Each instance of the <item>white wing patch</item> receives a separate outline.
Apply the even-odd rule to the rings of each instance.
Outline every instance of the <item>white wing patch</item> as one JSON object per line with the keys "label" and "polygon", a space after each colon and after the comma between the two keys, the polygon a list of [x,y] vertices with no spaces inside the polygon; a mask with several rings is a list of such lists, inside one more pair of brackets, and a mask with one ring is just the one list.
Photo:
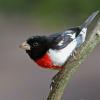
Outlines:
{"label": "white wing patch", "polygon": [[59,42],[58,45],[58,46],[62,46],[64,42],[64,40],[63,40]]}
{"label": "white wing patch", "polygon": [[70,38],[75,39],[76,33],[70,34],[71,33],[66,34],[70,36]]}

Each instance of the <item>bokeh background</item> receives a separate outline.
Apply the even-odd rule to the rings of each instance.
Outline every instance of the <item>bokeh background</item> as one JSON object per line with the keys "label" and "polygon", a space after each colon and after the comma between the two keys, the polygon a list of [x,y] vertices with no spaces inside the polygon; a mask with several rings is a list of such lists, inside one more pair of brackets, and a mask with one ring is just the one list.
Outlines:
{"label": "bokeh background", "polygon": [[[46,100],[47,96],[49,92],[49,87],[51,79],[57,72],[56,71],[48,70],[40,68],[32,61],[29,58],[24,51],[19,48],[19,45],[25,40],[29,37],[33,35],[38,35],[51,34],[56,32],[60,32],[64,31],[68,27],[76,26],[81,24],[93,11],[100,10],[100,0],[0,0],[0,100]],[[70,82],[69,86],[65,89],[64,96],[63,94],[62,100],[99,100],[100,98],[100,45],[98,45],[98,46],[90,56],[86,60],[81,66],[79,70],[74,75]]]}

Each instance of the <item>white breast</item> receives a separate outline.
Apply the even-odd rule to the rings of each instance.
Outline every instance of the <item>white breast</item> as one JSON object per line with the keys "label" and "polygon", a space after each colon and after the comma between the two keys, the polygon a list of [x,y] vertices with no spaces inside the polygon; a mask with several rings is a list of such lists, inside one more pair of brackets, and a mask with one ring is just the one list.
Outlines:
{"label": "white breast", "polygon": [[54,64],[54,65],[58,66],[62,66],[67,60],[72,53],[76,47],[77,43],[76,39],[73,40],[73,41],[64,48],[60,50],[57,50],[49,49],[48,54],[52,60]]}

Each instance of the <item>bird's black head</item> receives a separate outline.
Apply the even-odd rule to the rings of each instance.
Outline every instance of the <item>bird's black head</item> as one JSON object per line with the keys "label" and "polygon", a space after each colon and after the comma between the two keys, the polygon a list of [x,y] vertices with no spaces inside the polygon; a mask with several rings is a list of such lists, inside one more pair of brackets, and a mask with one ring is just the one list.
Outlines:
{"label": "bird's black head", "polygon": [[49,48],[49,42],[46,36],[32,36],[32,37],[26,40],[21,46],[23,48],[24,48],[30,57],[30,58],[34,60],[38,59],[44,55],[46,53]]}

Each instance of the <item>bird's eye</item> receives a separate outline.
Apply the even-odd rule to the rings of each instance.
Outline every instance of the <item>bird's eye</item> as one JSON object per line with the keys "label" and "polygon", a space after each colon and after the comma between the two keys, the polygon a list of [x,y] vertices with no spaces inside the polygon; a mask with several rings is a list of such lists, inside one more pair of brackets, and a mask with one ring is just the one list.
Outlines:
{"label": "bird's eye", "polygon": [[37,47],[35,46],[39,46],[39,43],[35,42],[34,41],[33,46]]}

